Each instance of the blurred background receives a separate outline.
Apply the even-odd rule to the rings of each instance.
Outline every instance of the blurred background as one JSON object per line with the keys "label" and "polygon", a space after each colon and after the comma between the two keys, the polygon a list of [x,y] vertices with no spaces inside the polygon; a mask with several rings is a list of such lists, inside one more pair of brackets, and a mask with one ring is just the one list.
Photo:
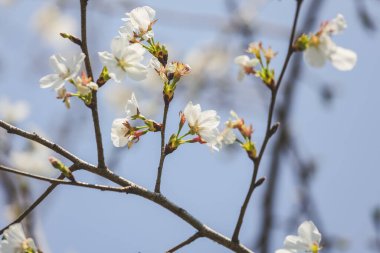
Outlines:
{"label": "blurred background", "polygon": [[[318,70],[307,66],[300,55],[292,58],[279,94],[275,120],[281,122],[281,128],[270,142],[259,173],[267,179],[253,194],[241,233],[241,241],[256,252],[267,253],[281,247],[285,236],[294,233],[303,220],[313,220],[322,233],[324,252],[380,252],[380,137],[378,129],[380,121],[379,81],[377,77],[380,39],[380,0],[304,0],[297,34],[317,31],[321,22],[334,18],[338,12],[345,16],[349,27],[342,35],[334,37],[337,45],[357,51],[359,61],[351,72],[339,72],[329,64]],[[228,119],[231,108],[253,126],[256,145],[261,145],[264,135],[270,93],[259,81],[251,77],[237,82],[238,68],[232,61],[235,57],[244,53],[250,42],[261,41],[279,53],[272,64],[278,74],[285,58],[295,5],[295,0],[250,0],[168,1],[88,0],[88,36],[92,65],[96,76],[102,71],[97,52],[110,50],[110,43],[123,23],[120,19],[134,7],[148,5],[156,10],[155,40],[168,46],[170,60],[182,61],[191,65],[192,73],[181,80],[169,113],[167,136],[177,130],[178,114],[190,100],[201,104],[203,109],[216,109],[224,121]],[[90,111],[80,102],[73,99],[71,109],[67,110],[54,91],[39,89],[39,78],[51,72],[48,57],[55,53],[68,54],[80,51],[77,46],[59,36],[61,31],[79,36],[79,0],[0,0],[0,118],[29,131],[35,131],[66,148],[81,158],[96,165],[96,149]],[[29,235],[33,235],[44,253],[107,252],[136,252],[147,253],[164,252],[192,235],[195,230],[164,209],[139,197],[60,186],[24,221]],[[204,145],[184,145],[166,159],[161,190],[166,196],[206,224],[227,236],[231,236],[250,181],[252,166],[245,153],[235,145],[213,153]],[[124,116],[124,106],[132,91],[136,93],[143,114],[160,121],[162,112],[161,83],[152,72],[145,81],[138,83],[128,79],[120,85],[110,81],[99,92],[99,112],[108,166],[121,175],[153,191],[160,151],[158,134],[148,134],[131,149],[113,147],[110,138],[111,123],[115,118]],[[50,177],[58,176],[46,159],[53,153],[43,147],[0,130],[0,164]],[[0,229],[11,222],[49,186],[45,183],[0,172]],[[230,252],[217,244],[206,239],[199,239],[178,252]],[[75,177],[81,181],[106,184],[102,179],[78,171]]]}

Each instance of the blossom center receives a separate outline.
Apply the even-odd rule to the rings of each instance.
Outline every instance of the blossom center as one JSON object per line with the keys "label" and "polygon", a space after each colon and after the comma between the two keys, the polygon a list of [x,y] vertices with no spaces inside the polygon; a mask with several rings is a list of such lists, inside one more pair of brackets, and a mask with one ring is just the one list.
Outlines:
{"label": "blossom center", "polygon": [[116,58],[117,62],[117,66],[119,67],[124,71],[126,71],[126,68],[130,66],[130,64],[129,64],[125,61],[122,59],[120,59]]}
{"label": "blossom center", "polygon": [[313,253],[318,253],[320,248],[319,249],[319,245],[318,244],[314,242],[310,247],[310,251]]}

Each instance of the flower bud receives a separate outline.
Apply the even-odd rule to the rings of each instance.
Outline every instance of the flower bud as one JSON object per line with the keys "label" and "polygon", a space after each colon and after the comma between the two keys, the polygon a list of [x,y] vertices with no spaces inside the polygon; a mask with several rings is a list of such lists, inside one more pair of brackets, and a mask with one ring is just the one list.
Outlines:
{"label": "flower bud", "polygon": [[263,49],[262,46],[262,42],[253,42],[255,43],[250,43],[247,51],[249,53],[251,53],[256,56],[257,59],[261,59],[261,50]]}
{"label": "flower bud", "polygon": [[62,174],[71,181],[75,182],[75,178],[74,178],[72,173],[68,167],[64,165],[61,161],[54,157],[49,157],[49,161],[53,167],[61,171]]}

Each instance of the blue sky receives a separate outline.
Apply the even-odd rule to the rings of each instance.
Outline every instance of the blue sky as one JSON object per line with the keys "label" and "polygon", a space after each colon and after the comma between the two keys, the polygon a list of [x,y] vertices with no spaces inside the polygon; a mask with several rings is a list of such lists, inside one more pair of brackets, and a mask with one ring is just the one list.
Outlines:
{"label": "blue sky", "polygon": [[[321,21],[333,18],[338,13],[344,14],[348,23],[348,29],[334,40],[341,46],[355,50],[358,55],[358,64],[352,72],[339,72],[329,65],[320,70],[307,67],[301,79],[292,116],[291,125],[302,154],[317,161],[318,171],[312,185],[312,193],[325,230],[349,241],[348,252],[369,252],[368,243],[374,232],[370,218],[372,208],[379,205],[380,179],[379,164],[380,136],[377,129],[380,122],[377,73],[380,33],[370,33],[364,30],[357,18],[353,1],[343,0],[329,0],[321,13]],[[194,233],[193,229],[165,210],[138,197],[66,187],[59,187],[36,211],[48,248],[44,252],[64,253],[69,252],[163,252]],[[41,6],[43,1],[19,1],[9,7],[0,9],[0,32],[7,35],[0,38],[0,80],[1,94],[16,100],[23,99],[31,104],[32,112],[24,128],[36,125],[54,139],[58,139],[59,126],[67,117],[76,119],[71,139],[64,146],[83,158],[95,163],[95,151],[89,113],[76,102],[69,112],[55,99],[53,91],[41,90],[38,86],[38,79],[49,72],[48,57],[57,51],[40,39],[31,25],[33,14]],[[167,158],[162,188],[165,195],[213,228],[228,236],[232,235],[233,227],[250,181],[251,165],[243,152],[230,152],[210,153],[207,147],[196,145],[180,147],[177,152]],[[143,1],[157,10],[158,21],[154,28],[157,38],[170,46],[176,56],[184,58],[188,50],[214,40],[219,29],[208,19],[180,20],[181,16],[169,15],[177,12],[224,20],[225,9],[221,1],[177,1]],[[159,135],[149,135],[132,149],[120,151],[122,159],[117,168],[118,172],[135,182],[153,189],[159,153]],[[120,18],[130,9],[115,8],[111,15],[92,8],[90,0],[89,27],[90,49],[95,70],[100,71],[100,66],[96,55],[98,51],[109,50],[109,44],[121,24]],[[247,81],[233,84],[244,99],[237,97],[235,103],[247,121],[254,122],[256,143],[261,143],[265,124],[266,102],[265,93],[254,106],[246,93],[258,96],[255,85]],[[294,7],[293,1],[269,1],[258,9],[258,19],[290,30]],[[293,169],[285,165],[281,174],[280,193],[276,210],[281,225],[297,201]],[[265,185],[255,192],[241,234],[242,242],[250,245],[258,224],[257,215]],[[109,133],[112,120],[117,116],[106,101],[102,99],[100,111],[107,156],[114,150],[109,139]],[[278,58],[274,64],[278,70],[281,66],[287,45],[285,37],[268,36],[264,31],[256,37],[279,52]],[[230,252],[206,239],[201,239],[179,252]],[[178,121],[177,113],[184,108],[189,98],[176,98],[170,112],[168,132],[174,131]],[[318,90],[323,83],[329,83],[337,93],[330,107],[322,105]],[[217,109],[212,100],[207,100],[201,97],[190,98],[193,102],[200,103],[206,109]],[[80,17],[75,1],[70,1],[65,13],[75,18]],[[281,247],[286,232],[278,229],[273,249]],[[105,182],[78,172],[78,178],[92,182]],[[220,108],[220,113],[226,119],[230,108]],[[36,182],[36,196],[44,187],[41,182]],[[379,8],[379,3],[367,1],[369,7]],[[267,162],[262,165],[260,175],[265,175]],[[78,50],[75,46],[67,46],[64,51]],[[236,47],[237,39],[233,38],[231,43]],[[379,24],[379,16],[374,19]],[[294,224],[294,232],[299,224]],[[0,224],[6,224],[3,218]],[[271,159],[267,152],[266,159]],[[101,94],[100,99],[106,98]]]}

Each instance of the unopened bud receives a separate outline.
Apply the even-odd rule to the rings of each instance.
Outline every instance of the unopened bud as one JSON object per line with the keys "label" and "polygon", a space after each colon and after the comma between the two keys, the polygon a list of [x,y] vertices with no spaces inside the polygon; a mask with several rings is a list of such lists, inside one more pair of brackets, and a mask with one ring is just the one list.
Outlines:
{"label": "unopened bud", "polygon": [[255,184],[255,187],[257,187],[261,185],[265,182],[266,178],[264,177],[262,177],[258,179]]}
{"label": "unopened bud", "polygon": [[82,44],[81,40],[70,34],[66,33],[60,33],[60,36],[64,38],[68,39],[74,43],[80,46],[82,45]]}
{"label": "unopened bud", "polygon": [[61,171],[61,172],[65,177],[74,182],[75,182],[75,178],[73,177],[72,173],[68,167],[64,165],[61,161],[54,157],[49,157],[49,161],[53,167]]}
{"label": "unopened bud", "polygon": [[270,136],[274,135],[277,131],[280,125],[280,124],[281,123],[277,122],[271,127],[270,132]]}

